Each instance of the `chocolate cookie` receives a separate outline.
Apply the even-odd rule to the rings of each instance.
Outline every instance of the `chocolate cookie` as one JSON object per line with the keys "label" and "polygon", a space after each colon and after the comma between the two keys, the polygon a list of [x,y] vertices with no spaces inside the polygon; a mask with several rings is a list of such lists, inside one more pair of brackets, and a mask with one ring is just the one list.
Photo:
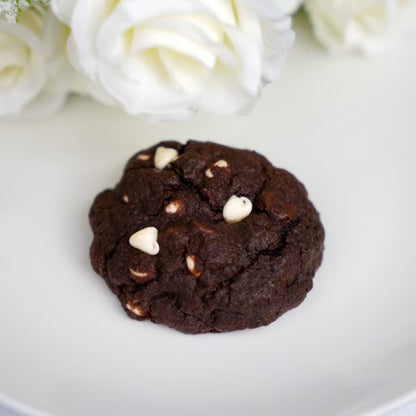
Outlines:
{"label": "chocolate cookie", "polygon": [[265,158],[254,152],[235,149],[212,143],[189,142],[185,145],[175,142],[163,142],[132,157],[127,164],[122,179],[114,189],[104,191],[96,197],[90,212],[90,221],[94,234],[91,250],[91,261],[94,268],[105,280],[131,318],[162,323],[186,333],[222,332],[268,325],[285,312],[301,303],[312,286],[312,279],[322,260],[324,232],[317,212],[308,200],[305,188],[291,173],[274,167]]}

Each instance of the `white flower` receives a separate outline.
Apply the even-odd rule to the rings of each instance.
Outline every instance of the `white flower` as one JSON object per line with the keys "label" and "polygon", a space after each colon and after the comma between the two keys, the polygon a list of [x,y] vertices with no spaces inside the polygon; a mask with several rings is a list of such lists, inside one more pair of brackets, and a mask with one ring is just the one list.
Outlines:
{"label": "white flower", "polygon": [[392,38],[391,34],[396,22],[398,4],[398,0],[306,0],[305,7],[310,17],[316,36],[323,45],[333,52],[352,51],[358,51],[368,54],[374,54],[384,49]]}
{"label": "white flower", "polygon": [[279,2],[280,6],[285,13],[289,15],[292,15],[298,11],[304,2],[306,0],[280,0]]}
{"label": "white flower", "polygon": [[0,17],[3,16],[9,22],[16,22],[18,18],[18,14],[23,10],[25,10],[32,5],[35,6],[42,5],[40,6],[45,6],[49,4],[50,0],[0,0]]}
{"label": "white flower", "polygon": [[264,84],[276,80],[287,53],[293,42],[294,35],[290,28],[292,22],[280,9],[277,0],[52,0],[52,6],[56,14],[71,27],[72,33],[68,47],[71,61],[93,84],[96,92],[100,91],[100,101],[106,96],[131,114],[146,116],[154,120],[182,119],[198,111],[226,114],[241,112],[250,106],[258,96]]}
{"label": "white flower", "polygon": [[3,16],[8,22],[12,22],[16,21],[19,10],[19,8],[16,2],[17,1],[2,1],[0,0],[0,17]]}
{"label": "white flower", "polygon": [[25,11],[19,15],[19,23],[11,23],[0,17],[0,117],[34,117],[47,115],[56,110],[64,103],[69,83],[69,64],[63,52],[64,43],[68,36],[63,25],[52,14],[31,8]]}

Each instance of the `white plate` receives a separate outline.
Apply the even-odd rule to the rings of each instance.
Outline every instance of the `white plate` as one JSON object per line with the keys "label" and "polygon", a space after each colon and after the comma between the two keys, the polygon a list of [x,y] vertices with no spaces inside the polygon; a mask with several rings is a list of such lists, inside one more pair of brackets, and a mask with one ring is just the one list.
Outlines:
{"label": "white plate", "polygon": [[[268,88],[253,112],[247,117],[218,117],[202,115],[181,124],[152,125],[80,99],[73,99],[64,112],[49,120],[0,124],[0,231],[1,284],[0,295],[0,392],[3,401],[36,409],[50,415],[199,415],[353,415],[380,411],[416,393],[416,172],[415,139],[416,54],[413,28],[404,36],[401,45],[373,61],[355,57],[330,57],[303,33],[278,84]],[[268,327],[225,334],[187,336],[162,326],[129,320],[114,297],[89,267],[88,252],[91,236],[86,215],[95,193],[117,182],[125,161],[132,153],[162,138],[215,139],[234,146],[253,148],[268,156],[273,162],[294,172],[307,185],[312,199],[320,211],[327,232],[325,260],[315,279],[315,287],[303,304]]]}

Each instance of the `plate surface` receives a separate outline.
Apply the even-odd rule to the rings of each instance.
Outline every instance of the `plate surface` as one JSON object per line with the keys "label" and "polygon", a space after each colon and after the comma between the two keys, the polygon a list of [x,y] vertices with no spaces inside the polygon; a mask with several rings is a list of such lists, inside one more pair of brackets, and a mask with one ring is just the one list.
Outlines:
{"label": "plate surface", "polygon": [[[350,415],[379,413],[395,402],[416,395],[416,149],[416,56],[414,27],[403,33],[401,44],[373,60],[353,56],[331,57],[310,39],[311,34],[302,29],[279,82],[268,88],[251,114],[245,117],[220,117],[200,115],[184,123],[153,125],[75,97],[62,113],[48,120],[0,124],[0,227],[1,233],[0,248],[0,401],[51,415],[211,415]],[[92,237],[86,217],[93,197],[100,191],[117,183],[124,163],[136,151],[166,138],[183,139],[211,139],[239,147],[256,149],[277,165],[292,171],[308,187],[311,198],[320,212],[327,232],[325,259],[306,302],[268,327],[225,334],[190,336],[147,322],[142,323],[128,319],[115,298],[89,266],[88,251]]]}

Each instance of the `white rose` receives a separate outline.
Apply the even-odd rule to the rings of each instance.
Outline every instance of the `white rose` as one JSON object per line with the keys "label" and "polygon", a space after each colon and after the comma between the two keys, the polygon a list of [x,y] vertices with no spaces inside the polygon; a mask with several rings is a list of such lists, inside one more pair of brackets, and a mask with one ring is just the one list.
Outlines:
{"label": "white rose", "polygon": [[19,23],[10,23],[0,16],[0,117],[35,117],[48,115],[59,108],[64,103],[67,92],[69,72],[70,67],[63,48],[65,40],[68,36],[68,31],[52,14],[34,9],[30,9],[19,14]]}
{"label": "white rose", "polygon": [[304,2],[304,0],[280,0],[279,4],[282,9],[286,14],[291,15],[292,15],[298,11]]}
{"label": "white rose", "polygon": [[346,51],[358,51],[368,54],[374,54],[384,49],[392,38],[392,30],[396,23],[398,0],[306,0],[305,7],[310,17],[316,37],[326,47],[331,51],[336,53]]}
{"label": "white rose", "polygon": [[100,100],[106,95],[131,114],[146,116],[154,120],[182,119],[198,111],[225,114],[240,112],[249,107],[258,96],[264,84],[276,80],[287,53],[294,40],[294,35],[290,28],[291,20],[281,11],[276,0],[102,0],[53,0],[52,6],[56,14],[71,27],[72,33],[68,47],[71,61],[100,91]]}

